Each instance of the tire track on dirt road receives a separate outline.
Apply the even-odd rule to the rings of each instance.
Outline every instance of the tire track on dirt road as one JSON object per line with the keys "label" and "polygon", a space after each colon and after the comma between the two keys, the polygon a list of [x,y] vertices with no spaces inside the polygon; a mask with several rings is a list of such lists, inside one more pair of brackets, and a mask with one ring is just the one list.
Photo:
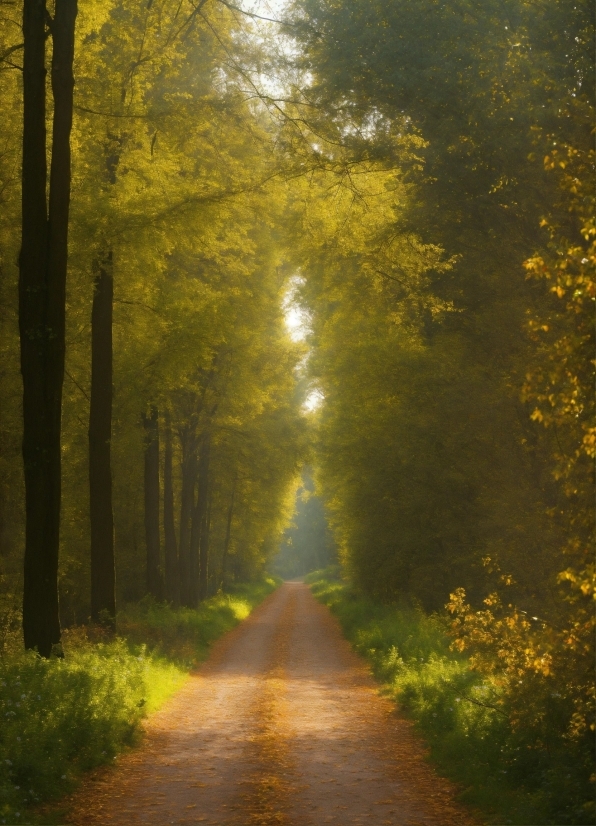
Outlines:
{"label": "tire track on dirt road", "polygon": [[258,722],[255,736],[245,755],[246,764],[251,768],[243,783],[247,789],[242,796],[242,808],[238,815],[238,826],[289,826],[288,812],[290,800],[297,791],[290,743],[291,735],[288,724],[286,664],[288,659],[290,641],[294,626],[297,600],[296,591],[292,589],[271,644],[270,656],[259,697],[253,710],[255,718]]}
{"label": "tire track on dirt road", "polygon": [[329,610],[317,603],[303,583],[284,583],[251,616],[217,643],[209,659],[147,724],[147,735],[141,747],[122,757],[114,767],[94,773],[71,799],[68,822],[77,826],[155,826],[201,824],[220,826],[355,826],[359,824],[403,826],[473,826],[477,821],[455,801],[455,790],[426,764],[424,748],[390,701],[382,698],[363,661],[350,650]]}

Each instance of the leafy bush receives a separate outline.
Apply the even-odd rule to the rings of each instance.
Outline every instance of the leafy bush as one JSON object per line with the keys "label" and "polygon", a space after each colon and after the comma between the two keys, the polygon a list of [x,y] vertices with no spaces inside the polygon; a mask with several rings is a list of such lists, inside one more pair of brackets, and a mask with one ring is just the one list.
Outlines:
{"label": "leafy bush", "polygon": [[[499,680],[472,669],[469,658],[452,649],[448,617],[428,616],[414,606],[376,603],[354,591],[349,585],[324,577],[329,572],[318,572],[308,578],[315,596],[332,610],[355,649],[370,661],[375,676],[385,684],[385,689],[415,721],[430,748],[431,756],[442,772],[459,783],[462,788],[462,799],[484,810],[492,822],[502,824],[593,824],[594,820],[589,776],[591,764],[589,742],[579,746],[560,737],[545,741],[538,738],[534,729],[513,724],[514,716],[508,705],[508,697]],[[557,733],[559,720],[564,713],[562,696],[549,697],[549,705],[545,709],[545,722]]]}
{"label": "leafy bush", "polygon": [[133,654],[124,640],[120,639],[108,644],[79,644],[63,659],[45,660],[30,652],[0,659],[0,791],[1,797],[0,822],[17,823],[27,805],[69,791],[80,772],[112,759],[125,746],[133,743],[138,735],[140,722],[147,709],[155,707],[184,682],[185,674],[175,666],[151,657],[143,647]]}
{"label": "leafy bush", "polygon": [[198,610],[176,609],[148,600],[127,608],[118,615],[119,638],[112,641],[97,641],[103,634],[97,629],[71,629],[64,633],[64,658],[42,659],[32,652],[5,652],[0,658],[0,823],[31,822],[33,804],[62,796],[74,787],[82,772],[114,759],[121,750],[136,743],[142,732],[142,719],[157,708],[185,682],[189,669],[205,658],[212,642],[247,616],[255,606],[276,587],[277,582],[271,579],[264,582],[240,587],[231,595],[218,595],[202,603]]}

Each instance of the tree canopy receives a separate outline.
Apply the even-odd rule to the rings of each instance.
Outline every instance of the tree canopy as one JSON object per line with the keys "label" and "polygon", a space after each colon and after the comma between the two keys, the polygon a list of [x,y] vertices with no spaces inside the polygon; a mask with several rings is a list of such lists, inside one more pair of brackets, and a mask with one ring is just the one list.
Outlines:
{"label": "tree canopy", "polygon": [[[0,19],[0,437],[0,600],[15,608],[24,587],[25,644],[47,656],[59,648],[60,626],[90,621],[114,628],[117,606],[145,596],[192,608],[219,589],[259,576],[283,545],[280,565],[290,576],[338,556],[342,571],[366,596],[389,603],[402,599],[448,618],[455,645],[498,684],[514,727],[527,727],[533,750],[549,749],[544,727],[552,726],[584,766],[593,734],[593,531],[595,242],[594,199],[592,8],[586,0],[297,0],[284,5],[277,20],[223,0],[80,3],[72,55],[70,35],[77,7],[73,0],[3,4]],[[303,338],[293,339],[285,320],[290,295],[306,320]],[[562,697],[562,710],[550,713],[554,696]]]}

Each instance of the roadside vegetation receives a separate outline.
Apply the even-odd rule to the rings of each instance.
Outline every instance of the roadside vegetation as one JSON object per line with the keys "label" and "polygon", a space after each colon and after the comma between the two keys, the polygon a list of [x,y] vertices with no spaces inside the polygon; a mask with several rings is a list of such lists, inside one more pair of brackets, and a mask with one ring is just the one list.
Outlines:
{"label": "roadside vegetation", "polygon": [[[594,307],[596,299],[593,1],[575,0],[287,0],[274,12],[226,0],[89,0],[77,11],[77,0],[2,0],[0,23],[0,226],[0,617],[15,617],[24,634],[1,643],[0,780],[13,821],[26,801],[58,794],[79,771],[132,742],[143,714],[170,692],[215,636],[238,619],[235,606],[216,595],[264,576],[281,545],[278,572],[291,577],[336,560],[356,591],[330,584],[327,597],[355,643],[420,724],[438,761],[466,784],[468,797],[514,823],[594,823],[586,784],[595,731],[594,614]],[[90,622],[104,631],[92,640],[72,629]],[[292,335],[289,317],[303,319]]]}
{"label": "roadside vegetation", "polygon": [[194,610],[159,604],[149,598],[125,608],[118,615],[118,637],[109,640],[104,630],[93,626],[65,629],[63,637],[64,657],[42,658],[30,651],[23,651],[19,632],[10,626],[3,629],[4,654],[0,659],[0,823],[12,824],[36,821],[35,806],[61,797],[73,789],[85,771],[114,760],[121,751],[140,742],[143,719],[156,710],[186,681],[189,670],[205,659],[213,642],[243,619],[276,587],[279,581],[269,578],[256,583],[239,587],[232,593],[214,595]]}
{"label": "roadside vegetation", "polygon": [[[337,569],[326,569],[307,576],[314,595],[334,612],[355,650],[366,658],[386,691],[415,722],[430,749],[430,756],[441,772],[462,786],[462,800],[482,810],[493,824],[593,824],[594,818],[590,781],[592,766],[590,738],[572,740],[566,736],[566,725],[570,712],[570,700],[555,686],[548,686],[548,697],[535,686],[534,700],[528,699],[527,720],[516,720],[517,710],[508,695],[500,673],[487,674],[475,666],[470,657],[455,650],[450,618],[446,612],[429,615],[408,602],[385,604],[367,597],[337,577]],[[542,714],[542,732],[530,723],[539,708]]]}
{"label": "roadside vegetation", "polygon": [[[594,646],[594,339],[595,265],[593,7],[587,2],[470,2],[466,0],[294,0],[292,18],[301,64],[308,76],[308,105],[320,114],[320,133],[345,145],[358,176],[349,168],[342,192],[295,232],[295,245],[305,277],[299,291],[310,326],[311,374],[323,401],[317,418],[315,489],[326,509],[343,575],[364,599],[341,589],[331,600],[354,642],[418,721],[437,759],[499,823],[541,824],[594,823],[592,774],[595,721]],[[437,616],[448,635],[440,646],[433,625]],[[407,653],[422,633],[427,642],[420,654]],[[418,605],[424,614],[410,612],[382,606]]]}

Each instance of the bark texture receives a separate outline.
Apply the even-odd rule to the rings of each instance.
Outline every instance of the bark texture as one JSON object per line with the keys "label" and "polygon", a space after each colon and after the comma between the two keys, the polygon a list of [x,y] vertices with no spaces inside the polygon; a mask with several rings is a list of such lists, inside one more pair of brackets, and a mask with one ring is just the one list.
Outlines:
{"label": "bark texture", "polygon": [[51,86],[54,104],[49,192],[49,208],[46,199],[47,174],[46,151],[46,68],[45,52],[47,11],[44,0],[25,0],[23,12],[24,57],[23,80],[22,239],[19,263],[19,319],[23,389],[23,453],[26,496],[26,530],[24,576],[23,622],[25,645],[48,657],[60,639],[58,592],[58,561],[61,487],[61,458],[60,454],[61,410],[65,349],[65,301],[71,170],[70,155],[74,81],[73,70],[76,0],[56,0],[54,18],[51,22],[52,45]]}

